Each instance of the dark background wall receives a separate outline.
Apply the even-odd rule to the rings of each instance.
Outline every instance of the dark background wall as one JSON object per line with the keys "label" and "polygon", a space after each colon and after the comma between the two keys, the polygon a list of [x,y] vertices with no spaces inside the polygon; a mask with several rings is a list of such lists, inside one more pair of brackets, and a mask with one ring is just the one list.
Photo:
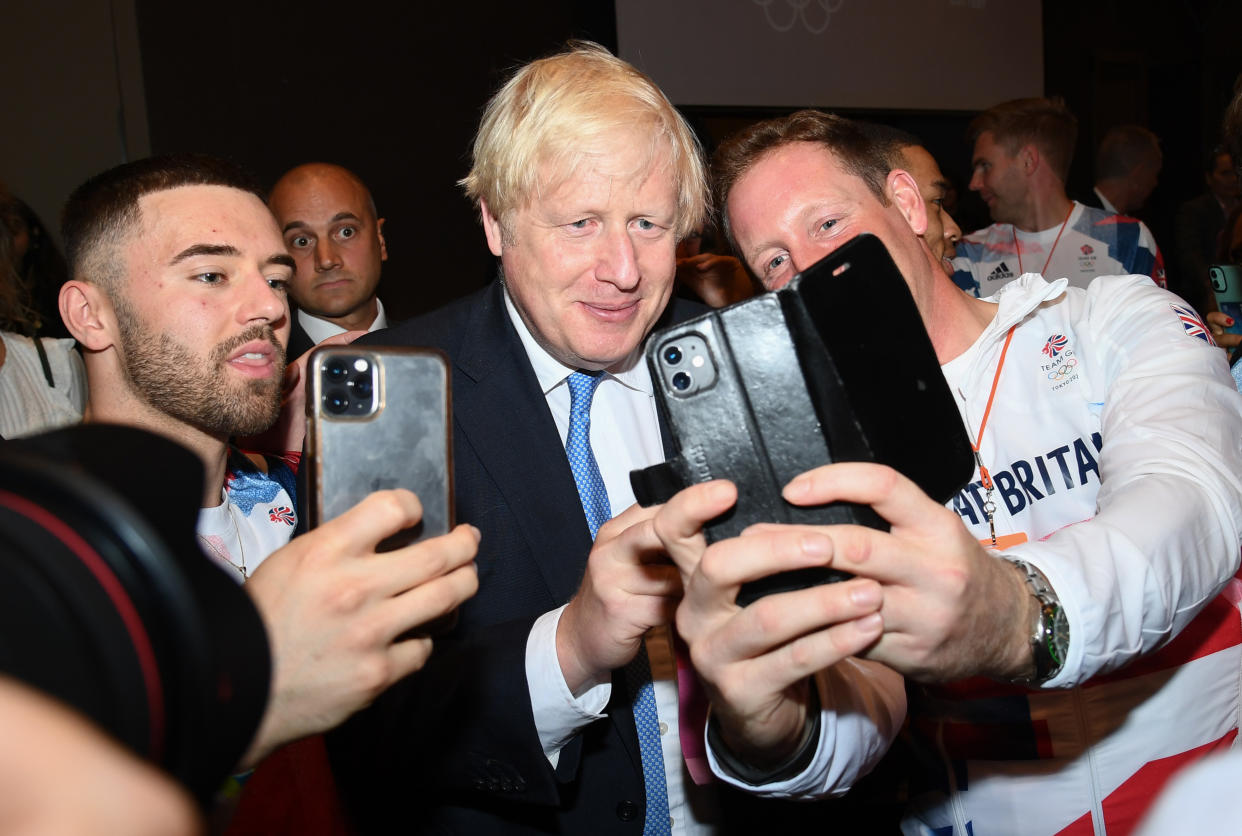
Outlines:
{"label": "dark background wall", "polygon": [[296,4],[217,0],[206,18],[201,5],[139,0],[137,7],[153,151],[200,150],[230,156],[248,166],[268,185],[294,164],[314,160],[333,161],[356,171],[372,190],[385,226],[389,256],[380,293],[391,315],[401,318],[436,306],[483,284],[493,264],[471,209],[454,182],[468,172],[470,144],[485,100],[514,66],[548,52],[572,36],[616,41],[611,4],[550,0],[546,2],[307,2]]}
{"label": "dark background wall", "polygon": [[1146,125],[1162,139],[1164,166],[1157,189],[1139,214],[1151,227],[1167,258],[1173,247],[1173,216],[1179,203],[1204,191],[1200,162],[1204,151],[1219,140],[1220,119],[1242,68],[1242,3],[1237,0],[1168,0],[1164,2],[1117,0],[1044,0],[1045,82],[1048,93],[1063,96],[1080,121],[1078,148],[1070,179],[1071,194],[1090,190],[1094,149],[1109,126],[1129,122]]}
{"label": "dark background wall", "polygon": [[0,141],[0,182],[29,203],[51,228],[56,226],[60,208],[70,191],[89,176],[125,160],[150,154],[134,0],[0,0]]}
{"label": "dark background wall", "polygon": [[[569,37],[588,37],[616,49],[614,2],[560,0],[532,3],[463,0],[415,4],[384,0],[347,3],[219,0],[207,6],[142,0],[5,0],[0,37],[0,70],[10,82],[0,93],[0,179],[33,200],[50,223],[72,184],[113,163],[151,151],[197,150],[232,156],[271,183],[286,167],[316,158],[353,167],[371,186],[383,216],[390,255],[381,292],[396,318],[429,309],[485,283],[493,267],[472,211],[454,184],[468,169],[469,144],[484,101],[514,65],[554,50]],[[1200,192],[1199,155],[1215,138],[1219,117],[1242,67],[1242,3],[1232,0],[1045,0],[1043,7],[1045,92],[1063,96],[1080,118],[1079,150],[1071,173],[1071,193],[1089,189],[1094,144],[1109,126],[1122,122],[1146,123],[1163,138],[1166,162],[1160,184],[1145,214],[1166,250],[1171,248],[1171,217],[1179,202]],[[857,115],[897,124],[921,135],[962,190],[961,225],[968,230],[987,221],[983,207],[966,189],[970,151],[963,138],[970,112],[853,111]],[[709,147],[730,130],[767,112],[744,108],[685,109]],[[983,50],[993,55],[995,72],[1006,72],[1005,45],[928,41],[926,69],[934,74],[938,58],[953,50]],[[686,37],[711,38],[708,20]]]}

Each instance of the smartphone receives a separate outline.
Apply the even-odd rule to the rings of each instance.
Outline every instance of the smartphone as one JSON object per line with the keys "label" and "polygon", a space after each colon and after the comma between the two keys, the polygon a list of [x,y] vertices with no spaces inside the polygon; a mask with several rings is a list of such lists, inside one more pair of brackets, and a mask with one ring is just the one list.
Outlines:
{"label": "smartphone", "polygon": [[[665,500],[683,486],[724,477],[738,485],[738,504],[704,527],[708,541],[732,537],[755,522],[822,524],[853,523],[887,530],[887,523],[869,507],[843,502],[808,508],[785,503],[780,490],[795,476],[820,465],[842,461],[875,461],[897,468],[939,503],[947,502],[970,480],[974,466],[969,439],[907,285],[879,239],[863,234],[794,278],[787,287],[714,312],[655,334],[646,351],[658,406],[679,453],[666,463],[630,474],[636,497],[645,505]],[[736,599],[742,606],[763,595],[849,578],[848,574],[827,568],[777,574],[744,586]]]}
{"label": "smartphone", "polygon": [[856,237],[802,273],[791,284],[800,304],[786,304],[792,318],[807,317],[809,327],[793,327],[794,333],[819,340],[831,361],[832,379],[823,382],[824,370],[814,363],[807,367],[808,384],[818,387],[827,396],[814,399],[822,411],[832,403],[829,399],[838,386],[853,416],[862,426],[872,460],[896,468],[939,504],[951,501],[974,475],[975,462],[967,432],[909,287],[881,241],[868,233]]}
{"label": "smartphone", "polygon": [[[785,484],[800,473],[832,461],[826,433],[804,383],[794,342],[787,331],[779,298],[767,293],[748,302],[661,333],[648,355],[662,412],[681,453],[674,464],[684,465],[667,495],[684,485],[726,477],[738,487],[737,504],[703,528],[709,543],[736,535],[753,522],[822,524],[841,523],[884,524],[868,507],[842,504],[809,508],[787,504],[779,494]],[[743,606],[764,595],[848,579],[850,574],[827,568],[808,568],[773,575],[742,586],[736,601]],[[632,473],[636,496],[642,501],[647,492],[638,488],[639,473],[654,476],[658,469]]]}
{"label": "smartphone", "polygon": [[312,528],[336,517],[378,489],[406,488],[417,494],[424,510],[419,524],[383,541],[380,550],[390,550],[422,539],[447,533],[454,525],[448,362],[442,352],[426,348],[335,345],[316,348],[308,361],[308,518]]}
{"label": "smartphone", "polygon": [[1242,267],[1235,265],[1210,265],[1209,270],[1209,278],[1220,311],[1233,319],[1235,324],[1225,329],[1227,333],[1242,334]]}

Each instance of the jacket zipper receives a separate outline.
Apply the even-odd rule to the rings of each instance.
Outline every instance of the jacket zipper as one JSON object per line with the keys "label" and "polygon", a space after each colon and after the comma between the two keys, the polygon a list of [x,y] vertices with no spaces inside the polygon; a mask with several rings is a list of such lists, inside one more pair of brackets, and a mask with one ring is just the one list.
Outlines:
{"label": "jacket zipper", "polygon": [[1102,805],[1102,796],[1099,779],[1097,758],[1088,731],[1082,687],[1074,687],[1071,692],[1073,696],[1073,706],[1080,736],[1086,744],[1087,767],[1089,778],[1089,792],[1094,836],[1107,836],[1107,828]]}

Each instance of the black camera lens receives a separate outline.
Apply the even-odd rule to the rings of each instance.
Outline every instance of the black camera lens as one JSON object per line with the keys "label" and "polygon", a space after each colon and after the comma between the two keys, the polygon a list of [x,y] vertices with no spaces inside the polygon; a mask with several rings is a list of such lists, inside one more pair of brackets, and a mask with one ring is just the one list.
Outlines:
{"label": "black camera lens", "polygon": [[330,391],[325,394],[323,399],[325,409],[332,414],[340,415],[346,413],[350,406],[350,400],[346,393],[338,391]]}
{"label": "black camera lens", "polygon": [[350,386],[353,392],[358,398],[369,401],[371,399],[373,390],[373,383],[369,372],[355,376],[350,382]]}
{"label": "black camera lens", "polygon": [[324,367],[326,378],[331,381],[343,381],[347,379],[351,371],[350,366],[347,360],[343,358],[331,358]]}
{"label": "black camera lens", "polygon": [[692,383],[692,378],[688,373],[682,372],[678,372],[671,377],[671,382],[674,388],[679,391],[684,391],[690,387]]}
{"label": "black camera lens", "polygon": [[683,356],[679,346],[671,345],[665,348],[663,352],[663,358],[667,365],[676,365],[680,363]]}

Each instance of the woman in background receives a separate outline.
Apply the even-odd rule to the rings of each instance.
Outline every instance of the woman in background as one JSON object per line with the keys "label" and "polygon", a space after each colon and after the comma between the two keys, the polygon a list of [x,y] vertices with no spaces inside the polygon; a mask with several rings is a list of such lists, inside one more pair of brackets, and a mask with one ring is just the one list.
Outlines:
{"label": "woman in background", "polygon": [[78,422],[82,416],[86,400],[86,387],[84,366],[72,339],[35,338],[39,319],[31,306],[25,285],[17,271],[14,257],[15,231],[20,217],[13,201],[0,185],[0,438],[15,438]]}
{"label": "woman in background", "polygon": [[70,337],[59,315],[58,302],[60,288],[67,280],[67,265],[49,232],[35,212],[19,198],[10,195],[10,211],[6,219],[13,236],[11,259],[35,317],[36,334],[46,337]]}

